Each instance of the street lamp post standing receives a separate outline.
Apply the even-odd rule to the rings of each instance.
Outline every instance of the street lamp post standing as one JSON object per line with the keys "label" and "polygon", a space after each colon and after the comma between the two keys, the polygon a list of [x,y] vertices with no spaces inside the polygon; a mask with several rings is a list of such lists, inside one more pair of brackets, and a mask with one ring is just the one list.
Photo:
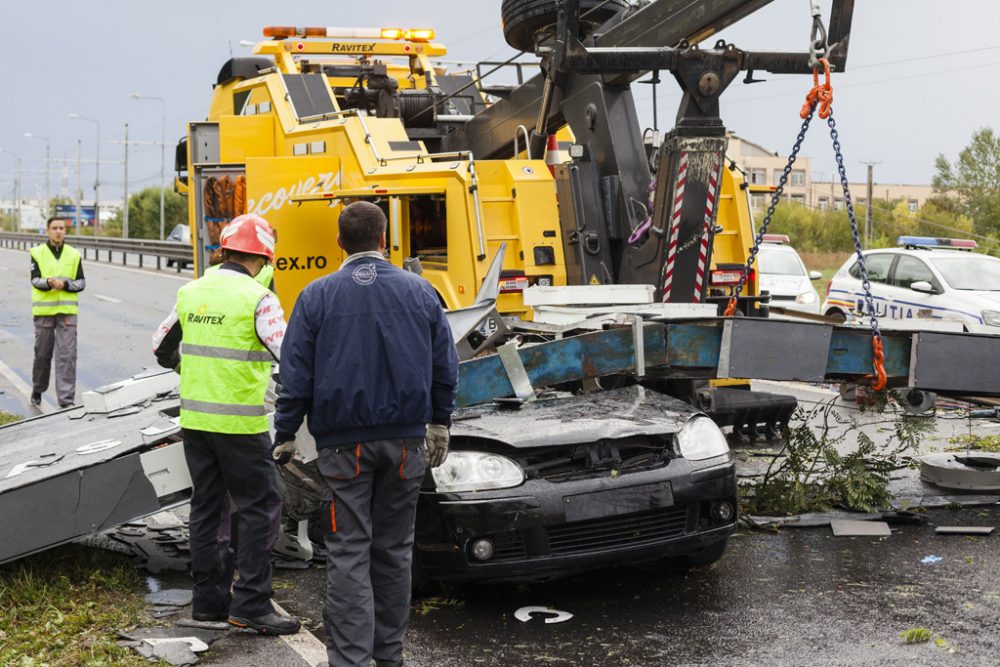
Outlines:
{"label": "street lamp post standing", "polygon": [[14,188],[13,195],[13,200],[15,216],[14,225],[14,231],[20,231],[21,225],[20,183],[20,168],[21,162],[19,157],[16,153],[0,148],[0,152],[13,157],[15,168]]}
{"label": "street lamp post standing", "polygon": [[165,102],[162,97],[143,95],[137,92],[130,94],[131,99],[156,101],[159,102],[161,110],[161,159],[160,182],[160,240],[165,239],[165,130]]}
{"label": "street lamp post standing", "polygon": [[94,196],[94,236],[98,235],[100,228],[100,129],[100,124],[99,120],[93,118],[85,117],[75,113],[71,113],[68,118],[76,120],[82,120],[94,123],[96,127],[96,152],[95,173]]}
{"label": "street lamp post standing", "polygon": [[46,146],[45,161],[45,171],[46,175],[45,194],[46,210],[45,215],[46,219],[51,214],[50,187],[50,140],[46,137],[40,136],[27,131],[24,135],[27,138],[40,140],[45,142]]}

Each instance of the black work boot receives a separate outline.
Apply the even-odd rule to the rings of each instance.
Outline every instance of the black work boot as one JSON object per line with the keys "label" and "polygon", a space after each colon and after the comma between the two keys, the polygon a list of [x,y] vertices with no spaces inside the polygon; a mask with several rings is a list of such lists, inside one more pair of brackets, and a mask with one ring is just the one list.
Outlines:
{"label": "black work boot", "polygon": [[40,406],[42,398],[41,393],[37,392],[32,392],[30,397],[30,401],[31,405],[36,406]]}
{"label": "black work boot", "polygon": [[230,615],[227,622],[238,628],[255,632],[264,635],[276,635],[293,634],[299,631],[301,624],[297,617],[281,615],[273,611],[265,615],[253,617]]}
{"label": "black work boot", "polygon": [[203,622],[225,622],[228,620],[229,616],[228,612],[220,612],[216,613],[208,612],[195,612],[193,611],[191,616],[193,620]]}

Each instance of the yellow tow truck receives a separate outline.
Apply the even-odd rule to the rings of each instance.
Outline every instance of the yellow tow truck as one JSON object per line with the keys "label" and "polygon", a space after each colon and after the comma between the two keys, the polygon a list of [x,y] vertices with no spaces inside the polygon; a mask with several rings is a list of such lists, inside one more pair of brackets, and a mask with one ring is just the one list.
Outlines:
{"label": "yellow tow truck", "polygon": [[[435,61],[447,53],[430,29],[268,27],[250,55],[226,61],[216,79],[206,120],[191,123],[178,151],[178,191],[188,195],[189,216],[198,274],[218,258],[218,233],[234,216],[250,211],[264,216],[278,232],[275,287],[288,313],[300,291],[312,280],[337,269],[344,257],[336,242],[338,210],[349,201],[364,199],[379,203],[388,215],[388,261],[418,271],[433,284],[445,306],[452,309],[470,305],[501,243],[507,245],[497,306],[502,315],[531,317],[520,296],[526,287],[616,282],[610,271],[582,270],[575,254],[591,247],[564,210],[561,218],[552,156],[531,158],[529,131],[522,125],[515,133],[513,151],[501,158],[483,159],[471,150],[448,148],[469,123],[511,89],[487,84],[477,71],[449,72]],[[732,169],[722,169],[716,231],[713,238],[711,294],[729,291],[751,245],[753,231],[743,175]],[[557,130],[561,148],[573,144],[573,133],[565,125]],[[746,294],[757,294],[756,281],[752,279]],[[644,208],[636,219],[653,212]]]}

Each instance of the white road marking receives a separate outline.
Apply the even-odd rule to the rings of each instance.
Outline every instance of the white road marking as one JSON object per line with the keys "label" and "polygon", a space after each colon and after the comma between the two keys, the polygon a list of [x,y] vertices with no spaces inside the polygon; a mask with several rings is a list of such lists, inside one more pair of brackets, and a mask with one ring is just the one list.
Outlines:
{"label": "white road marking", "polygon": [[[314,667],[328,660],[326,646],[304,627],[295,635],[280,635],[282,640],[308,663],[310,667]],[[288,614],[278,603],[272,600],[274,607],[281,613]]]}
{"label": "white road marking", "polygon": [[[25,399],[30,401],[31,392],[31,387],[21,379],[13,369],[0,359],[0,374],[19,392],[25,397]],[[50,399],[43,395],[43,404],[50,409],[55,409],[55,406]]]}
{"label": "white road marking", "polygon": [[121,300],[115,298],[100,294],[94,294],[93,297],[100,300],[112,303],[121,303]]}
{"label": "white road marking", "polygon": [[[153,276],[166,278],[184,282],[189,282],[194,279],[192,275],[176,275],[173,271],[167,272],[162,270],[158,271],[154,269],[142,269],[122,266],[104,262],[99,262],[92,259],[87,260],[87,266],[91,266],[135,273],[148,276]],[[0,251],[22,254],[26,251],[7,248],[0,248]]]}

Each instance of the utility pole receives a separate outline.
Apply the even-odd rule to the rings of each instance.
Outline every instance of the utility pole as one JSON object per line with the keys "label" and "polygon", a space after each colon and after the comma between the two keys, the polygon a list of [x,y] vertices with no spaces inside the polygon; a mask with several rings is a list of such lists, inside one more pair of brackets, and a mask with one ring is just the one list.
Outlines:
{"label": "utility pole", "polygon": [[128,123],[125,123],[125,136],[123,144],[124,150],[124,186],[123,209],[123,228],[122,230],[123,238],[128,238],[129,218],[128,172],[128,149],[129,145],[128,132]]}
{"label": "utility pole", "polygon": [[165,236],[165,147],[165,101],[162,97],[146,95],[136,92],[129,94],[131,99],[154,101],[159,102],[161,113],[161,158],[160,181],[160,240],[164,240]]}
{"label": "utility pole", "polygon": [[865,237],[865,244],[866,248],[870,248],[872,243],[873,223],[873,167],[877,164],[881,164],[881,161],[870,161],[861,161],[861,163],[867,165],[867,179],[866,202]]}
{"label": "utility pole", "polygon": [[82,223],[81,198],[82,194],[81,181],[82,140],[78,139],[77,154],[77,168],[76,172],[77,176],[75,203],[76,201],[76,214],[75,235],[79,236]]}
{"label": "utility pole", "polygon": [[98,236],[100,229],[100,127],[100,123],[98,119],[86,117],[80,115],[76,113],[70,113],[68,118],[73,119],[82,120],[94,123],[96,127],[96,159],[95,163],[94,206],[95,210],[94,227],[94,236]]}
{"label": "utility pole", "polygon": [[40,140],[45,142],[46,146],[45,157],[45,172],[46,176],[45,193],[46,208],[45,217],[51,216],[50,185],[50,140],[46,137],[40,136],[27,131],[24,135],[27,138]]}
{"label": "utility pole", "polygon": [[15,231],[20,231],[22,226],[21,207],[21,161],[19,157],[15,157],[16,167],[15,185],[16,211],[16,222]]}

